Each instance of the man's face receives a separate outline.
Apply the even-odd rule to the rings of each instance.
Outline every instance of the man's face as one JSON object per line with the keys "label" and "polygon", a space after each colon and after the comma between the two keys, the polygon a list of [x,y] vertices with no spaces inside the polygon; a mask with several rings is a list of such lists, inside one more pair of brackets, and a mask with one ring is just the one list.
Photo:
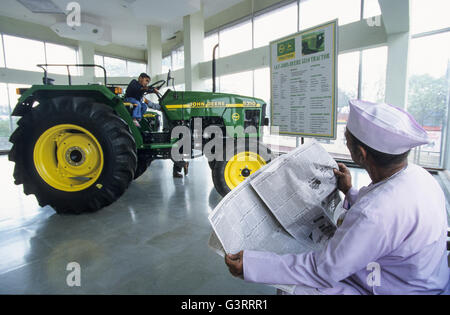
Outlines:
{"label": "man's face", "polygon": [[145,87],[149,85],[150,81],[150,79],[148,78],[144,78],[140,77],[139,79],[139,83],[143,86]]}

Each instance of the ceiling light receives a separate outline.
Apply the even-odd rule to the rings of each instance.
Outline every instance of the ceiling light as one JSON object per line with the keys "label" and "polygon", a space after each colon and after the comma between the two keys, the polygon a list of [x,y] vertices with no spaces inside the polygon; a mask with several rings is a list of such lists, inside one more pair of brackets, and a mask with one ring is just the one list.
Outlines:
{"label": "ceiling light", "polygon": [[29,10],[34,13],[41,13],[60,14],[65,14],[65,12],[58,7],[53,1],[49,0],[16,0]]}

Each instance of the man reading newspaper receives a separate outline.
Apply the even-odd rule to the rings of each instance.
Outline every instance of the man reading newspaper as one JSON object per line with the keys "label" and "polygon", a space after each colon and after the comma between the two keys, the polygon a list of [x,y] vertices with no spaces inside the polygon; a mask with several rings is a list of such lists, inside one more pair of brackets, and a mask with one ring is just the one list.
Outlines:
{"label": "man reading newspaper", "polygon": [[232,275],[243,277],[246,281],[270,284],[296,285],[294,293],[299,294],[443,294],[448,290],[449,278],[446,250],[447,221],[444,195],[439,185],[428,172],[418,166],[408,163],[408,154],[412,148],[427,143],[427,133],[408,113],[396,107],[353,100],[350,104],[350,113],[345,137],[353,160],[367,171],[372,181],[370,185],[357,191],[352,185],[350,171],[342,163],[334,172],[338,179],[338,188],[347,196],[343,207],[347,209],[342,225],[336,229],[334,236],[320,249],[282,255],[264,251],[246,250],[226,256],[225,261]]}

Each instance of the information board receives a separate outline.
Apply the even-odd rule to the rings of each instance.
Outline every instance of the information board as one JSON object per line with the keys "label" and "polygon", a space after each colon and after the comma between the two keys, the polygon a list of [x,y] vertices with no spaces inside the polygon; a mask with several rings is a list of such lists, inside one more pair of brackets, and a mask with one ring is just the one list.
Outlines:
{"label": "information board", "polygon": [[338,20],[330,22],[308,29],[270,43],[271,61],[271,127],[278,127],[281,135],[293,135],[301,137],[308,137],[332,139],[336,139],[337,111],[337,88]]}

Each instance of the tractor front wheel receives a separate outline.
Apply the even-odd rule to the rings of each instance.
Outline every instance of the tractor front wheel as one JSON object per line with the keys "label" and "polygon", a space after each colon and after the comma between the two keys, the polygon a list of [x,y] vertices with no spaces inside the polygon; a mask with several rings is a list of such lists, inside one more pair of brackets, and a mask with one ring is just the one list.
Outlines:
{"label": "tractor front wheel", "polygon": [[261,143],[251,140],[250,143],[242,144],[234,144],[234,154],[231,159],[223,161],[215,161],[212,170],[212,176],[214,185],[217,191],[223,196],[225,196],[232,190],[265,165],[271,161],[272,155],[269,149]]}
{"label": "tractor front wheel", "polygon": [[23,184],[26,195],[34,194],[41,206],[51,205],[58,213],[69,213],[76,214],[96,211],[116,201],[125,191],[134,177],[137,164],[136,145],[126,123],[116,115],[110,107],[86,98],[74,97],[58,97],[42,103],[35,107],[18,122],[18,127],[11,137],[13,146],[8,158],[15,163],[14,178],[17,185]]}

